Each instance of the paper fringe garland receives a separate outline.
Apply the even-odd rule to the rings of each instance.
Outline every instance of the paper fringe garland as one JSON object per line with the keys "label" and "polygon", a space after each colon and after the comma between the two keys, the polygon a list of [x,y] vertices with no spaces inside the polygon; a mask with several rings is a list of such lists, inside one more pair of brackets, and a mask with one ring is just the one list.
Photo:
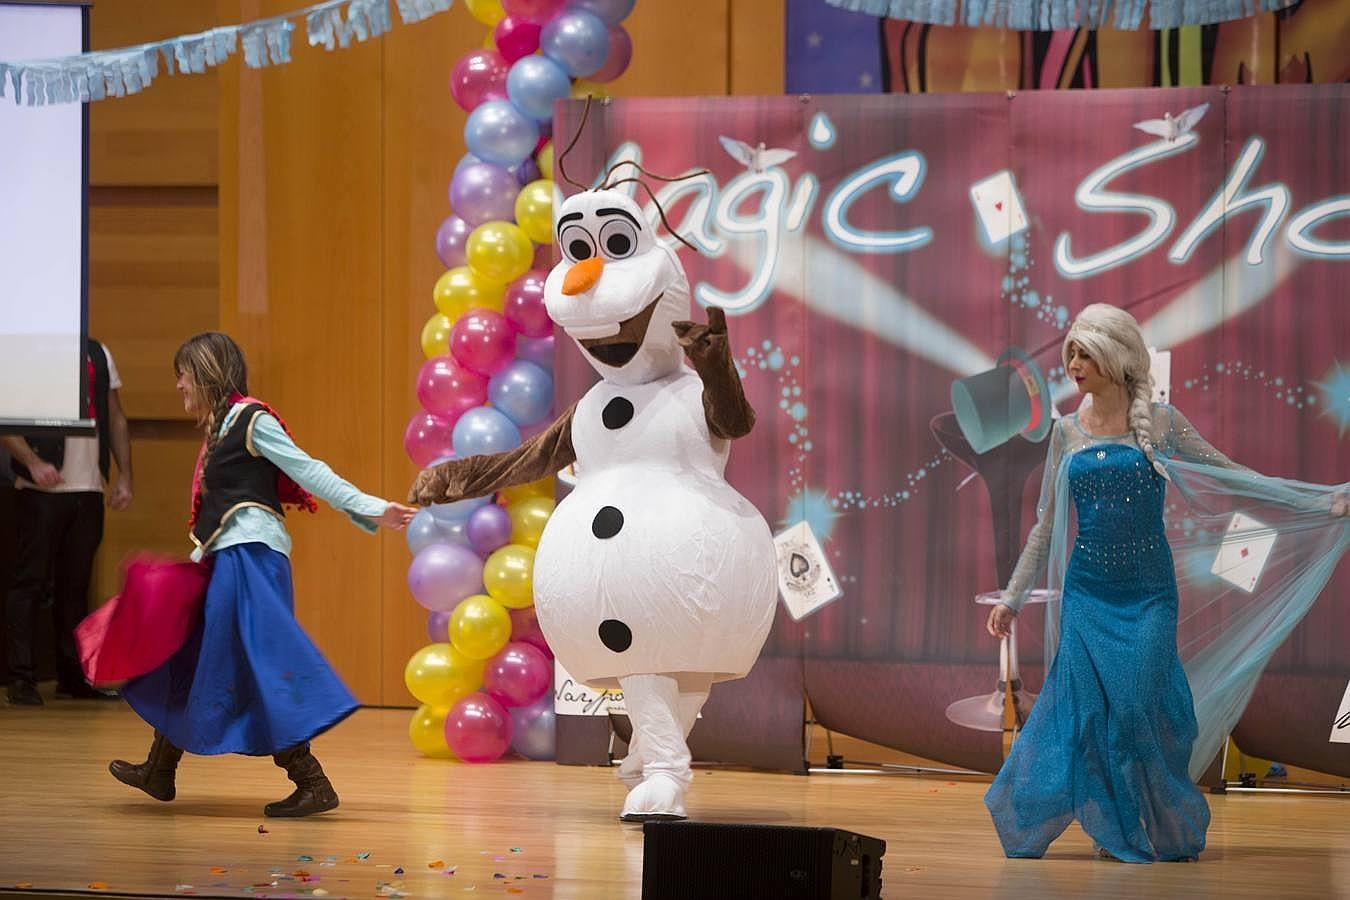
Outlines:
{"label": "paper fringe garland", "polygon": [[[388,0],[328,0],[285,15],[130,47],[41,60],[0,62],[0,99],[11,89],[15,103],[33,106],[94,101],[135,94],[149,86],[158,75],[161,57],[168,73],[201,73],[227,60],[242,42],[244,64],[253,69],[291,62],[291,36],[295,26],[291,19],[304,16],[308,43],[330,51],[385,34],[392,27]],[[403,23],[412,24],[449,9],[453,0],[395,0]]]}
{"label": "paper fringe garland", "polygon": [[876,16],[947,26],[959,24],[968,27],[993,27],[1016,30],[1043,31],[1073,28],[1110,28],[1118,30],[1139,30],[1148,13],[1148,29],[1157,30],[1193,25],[1206,25],[1248,17],[1258,13],[1276,11],[1293,4],[1296,0],[1087,0],[947,0],[826,0],[831,6]]}

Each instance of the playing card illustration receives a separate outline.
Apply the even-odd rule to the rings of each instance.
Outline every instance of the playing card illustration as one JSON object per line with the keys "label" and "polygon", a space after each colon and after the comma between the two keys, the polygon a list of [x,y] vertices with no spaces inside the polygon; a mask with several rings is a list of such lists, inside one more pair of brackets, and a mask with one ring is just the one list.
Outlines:
{"label": "playing card illustration", "polygon": [[1249,593],[1255,589],[1278,534],[1267,525],[1237,512],[1230,522],[1211,570],[1216,575]]}
{"label": "playing card illustration", "polygon": [[975,184],[969,192],[986,238],[992,244],[996,244],[1026,229],[1028,221],[1021,199],[1016,189],[1011,173],[1005,170]]}
{"label": "playing card illustration", "polygon": [[794,620],[799,621],[843,594],[808,522],[801,521],[775,537],[779,569],[779,588],[785,606]]}

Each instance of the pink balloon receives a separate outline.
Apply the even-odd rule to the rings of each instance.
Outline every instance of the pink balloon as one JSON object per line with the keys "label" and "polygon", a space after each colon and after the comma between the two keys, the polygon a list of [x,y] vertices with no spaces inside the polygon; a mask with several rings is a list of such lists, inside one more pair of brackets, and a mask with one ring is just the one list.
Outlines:
{"label": "pink balloon", "polygon": [[554,655],[541,630],[533,606],[522,609],[513,609],[509,611],[511,620],[511,630],[510,639],[513,643],[518,642],[530,644],[543,653],[547,659],[552,660]]}
{"label": "pink balloon", "polygon": [[509,65],[520,59],[534,53],[539,47],[541,28],[539,23],[526,20],[516,16],[507,15],[495,25],[494,34],[495,42],[500,54]]}
{"label": "pink balloon", "polygon": [[545,23],[566,6],[566,0],[502,0],[502,6],[508,15],[529,21],[541,24]]}
{"label": "pink balloon", "polygon": [[488,662],[484,676],[484,690],[506,708],[528,706],[536,702],[551,688],[553,668],[548,658],[535,647],[528,643],[512,641]]}
{"label": "pink balloon", "polygon": [[609,46],[605,61],[601,68],[589,76],[589,80],[598,83],[610,82],[622,75],[630,64],[633,50],[631,38],[623,27],[615,26],[608,29]]}
{"label": "pink balloon", "polygon": [[471,52],[461,57],[454,67],[450,77],[450,90],[455,101],[466,111],[471,111],[485,101],[507,99],[506,81],[510,66],[501,52],[484,49]]}
{"label": "pink balloon", "polygon": [[519,333],[529,338],[540,338],[553,334],[553,321],[549,318],[544,302],[544,287],[548,272],[540,270],[533,270],[509,286],[505,298],[504,315]]}
{"label": "pink balloon", "polygon": [[464,367],[448,354],[432,358],[424,363],[417,377],[416,390],[418,400],[427,411],[449,420],[451,428],[462,413],[486,402],[488,381],[485,377]]}
{"label": "pink balloon", "polygon": [[452,440],[454,421],[430,412],[423,412],[413,416],[405,430],[404,445],[408,457],[420,468],[426,468],[435,460],[453,452],[453,444]]}
{"label": "pink balloon", "polygon": [[491,310],[475,309],[455,320],[449,342],[451,353],[460,364],[476,373],[492,376],[512,360],[516,348],[516,338],[514,328],[501,314]]}
{"label": "pink balloon", "polygon": [[445,734],[448,746],[459,759],[472,763],[490,762],[500,757],[510,745],[513,723],[508,713],[497,700],[482,692],[476,692],[463,698],[452,707],[446,719]]}

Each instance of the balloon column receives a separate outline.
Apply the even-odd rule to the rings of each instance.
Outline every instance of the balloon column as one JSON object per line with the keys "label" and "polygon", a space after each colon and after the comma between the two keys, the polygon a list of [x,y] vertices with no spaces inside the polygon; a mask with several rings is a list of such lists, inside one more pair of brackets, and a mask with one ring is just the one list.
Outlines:
{"label": "balloon column", "polygon": [[[605,93],[602,84],[618,77],[628,67],[633,45],[621,24],[637,0],[465,0],[471,16],[492,29],[483,48],[463,55],[450,72],[450,94],[469,113],[464,133],[468,153],[458,162],[449,189],[450,214],[435,232],[435,251],[447,269],[433,287],[435,308],[420,335],[425,359],[415,390],[421,408],[404,431],[405,452],[422,468],[445,459],[510,450],[550,423],[553,410],[553,327],[544,307],[543,291],[552,242],[552,106],[556,99]],[[555,502],[552,477],[489,497],[420,510],[406,532],[413,558],[407,580],[415,600],[427,610],[430,641],[407,662],[404,683],[421,704],[408,726],[412,743],[423,755],[486,763],[511,749],[532,760],[553,758],[552,655],[533,615],[532,576],[534,549]]]}

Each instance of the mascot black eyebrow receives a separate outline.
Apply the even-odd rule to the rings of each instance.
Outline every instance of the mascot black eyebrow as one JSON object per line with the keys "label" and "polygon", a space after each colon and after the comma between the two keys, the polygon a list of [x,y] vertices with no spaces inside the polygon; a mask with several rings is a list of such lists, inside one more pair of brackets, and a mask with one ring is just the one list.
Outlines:
{"label": "mascot black eyebrow", "polygon": [[724,311],[709,307],[706,325],[687,320],[691,288],[675,250],[660,242],[637,204],[622,192],[605,187],[572,195],[556,210],[556,237],[564,257],[546,279],[545,300],[549,316],[572,338],[602,379],[547,429],[510,452],[453,460],[421,473],[410,496],[420,504],[454,501],[537,480],[575,463],[576,486],[551,515],[537,548],[533,579],[538,622],[560,661],[575,678],[592,686],[621,688],[633,727],[633,743],[617,775],[630,788],[620,816],[625,821],[685,818],[684,797],[692,779],[687,739],[714,682],[742,677],[753,667],[773,621],[776,599],[775,549],[767,522],[723,477],[731,441],[749,433],[755,421],[729,349]]}

